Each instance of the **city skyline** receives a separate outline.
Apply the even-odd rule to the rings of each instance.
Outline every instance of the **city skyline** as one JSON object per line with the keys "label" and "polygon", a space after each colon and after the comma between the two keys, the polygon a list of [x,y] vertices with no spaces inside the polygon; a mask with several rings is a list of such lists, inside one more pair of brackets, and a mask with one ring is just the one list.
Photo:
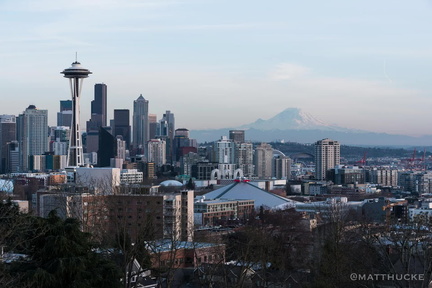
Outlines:
{"label": "city skyline", "polygon": [[78,61],[95,73],[84,84],[81,102],[81,124],[90,119],[90,107],[95,83],[106,83],[108,91],[108,118],[113,119],[113,109],[133,109],[133,101],[141,94],[149,103],[149,112],[161,119],[164,112],[170,109],[176,116],[177,127],[195,129],[235,127],[252,122],[259,118],[267,119],[290,107],[297,107],[327,123],[350,128],[395,134],[418,135],[431,134],[432,84],[429,80],[429,68],[432,64],[430,34],[432,3],[428,1],[391,1],[348,3],[343,1],[296,3],[292,1],[154,1],[115,1],[102,2],[77,1],[73,2],[43,0],[38,2],[5,0],[0,3],[0,23],[3,29],[0,51],[2,62],[0,92],[3,98],[15,100],[1,105],[0,114],[20,115],[30,104],[49,111],[49,125],[55,125],[59,101],[70,99],[70,92],[58,73],[75,60],[75,52],[78,51]]}

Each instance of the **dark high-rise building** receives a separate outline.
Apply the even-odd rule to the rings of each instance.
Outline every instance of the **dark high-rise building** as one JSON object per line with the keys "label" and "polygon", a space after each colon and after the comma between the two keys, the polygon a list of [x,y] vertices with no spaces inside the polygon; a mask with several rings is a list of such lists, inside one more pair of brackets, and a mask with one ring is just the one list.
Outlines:
{"label": "dark high-rise building", "polygon": [[114,112],[114,120],[113,135],[116,136],[121,136],[122,140],[126,142],[126,149],[129,149],[130,145],[131,132],[130,119],[130,111],[127,109],[115,109]]}
{"label": "dark high-rise building", "polygon": [[73,106],[72,100],[60,100],[60,112],[72,110],[72,104]]}
{"label": "dark high-rise building", "polygon": [[229,139],[234,141],[236,143],[244,143],[245,141],[245,131],[243,130],[230,130],[229,133]]}
{"label": "dark high-rise building", "polygon": [[149,115],[148,110],[149,112],[149,101],[144,99],[145,98],[141,95],[134,101],[133,112],[133,139],[134,147],[136,150],[136,154],[147,155],[146,150],[147,143],[150,139],[150,132]]}
{"label": "dark high-rise building", "polygon": [[107,124],[107,85],[102,83],[98,84],[95,84],[94,89],[94,99],[91,103],[91,113],[93,114],[97,114],[101,115],[100,119],[101,123],[100,122],[101,126],[106,126]]}
{"label": "dark high-rise building", "polygon": [[7,146],[9,142],[16,140],[16,117],[13,115],[0,115],[0,174],[8,173],[7,165],[8,151]]}
{"label": "dark high-rise building", "polygon": [[174,160],[174,145],[173,145],[175,129],[175,121],[174,114],[167,110],[165,114],[163,114],[163,118],[159,121],[159,124],[157,133],[157,137],[166,140],[166,156],[167,162],[171,164]]}
{"label": "dark high-rise building", "polygon": [[57,126],[64,126],[71,127],[72,121],[72,111],[73,113],[72,107],[73,103],[72,100],[60,100],[60,112],[57,113]]}
{"label": "dark high-rise building", "polygon": [[94,100],[91,101],[91,119],[87,123],[87,132],[92,131],[99,131],[99,127],[105,127],[107,124],[107,85],[102,83],[98,84],[95,84],[94,89]]}
{"label": "dark high-rise building", "polygon": [[149,126],[150,132],[149,139],[154,139],[156,138],[158,122],[157,124],[157,115],[155,114],[149,114]]}
{"label": "dark high-rise building", "polygon": [[7,143],[6,148],[6,160],[5,169],[7,173],[15,173],[20,172],[20,152],[19,145],[18,141],[13,141]]}
{"label": "dark high-rise building", "polygon": [[105,127],[107,124],[107,85],[102,83],[94,85],[94,100],[91,101],[91,119],[86,122],[86,129],[88,138],[87,139],[85,147],[85,152],[89,153],[92,152],[98,152],[97,147],[99,146],[98,141],[99,138],[98,135],[100,127]]}
{"label": "dark high-rise building", "polygon": [[117,153],[117,141],[116,137],[111,134],[106,128],[102,127],[100,127],[99,131],[99,135],[98,162],[98,166],[101,167],[110,167],[111,163],[111,159],[116,157]]}
{"label": "dark high-rise building", "polygon": [[195,139],[190,139],[189,136],[189,130],[185,128],[180,128],[175,130],[175,135],[173,143],[174,147],[174,151],[175,153],[174,157],[176,161],[179,161],[181,157],[190,152],[192,152],[196,153],[197,151],[197,144]]}

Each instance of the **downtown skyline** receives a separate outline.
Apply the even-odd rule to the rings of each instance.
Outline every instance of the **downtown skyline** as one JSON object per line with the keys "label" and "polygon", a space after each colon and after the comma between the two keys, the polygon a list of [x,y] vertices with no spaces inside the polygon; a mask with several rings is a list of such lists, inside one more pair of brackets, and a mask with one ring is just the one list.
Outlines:
{"label": "downtown skyline", "polygon": [[81,124],[90,119],[90,105],[93,95],[94,83],[106,83],[108,93],[108,119],[113,119],[113,109],[133,109],[133,102],[142,94],[149,103],[149,113],[156,114],[159,120],[167,109],[176,114],[176,127],[183,127],[193,130],[211,128],[237,127],[254,121],[259,118],[268,119],[287,108],[296,107],[327,123],[349,128],[394,134],[417,135],[431,134],[432,83],[429,79],[429,68],[432,64],[431,20],[432,1],[390,1],[351,3],[341,1],[298,3],[291,1],[167,1],[77,1],[73,2],[43,0],[38,2],[5,0],[0,3],[2,35],[0,50],[2,65],[0,81],[0,94],[4,99],[0,108],[0,114],[21,114],[30,104],[49,111],[49,124],[54,126],[59,101],[70,99],[70,91],[60,72],[74,61],[77,50],[79,62],[94,73],[84,81],[81,102]]}

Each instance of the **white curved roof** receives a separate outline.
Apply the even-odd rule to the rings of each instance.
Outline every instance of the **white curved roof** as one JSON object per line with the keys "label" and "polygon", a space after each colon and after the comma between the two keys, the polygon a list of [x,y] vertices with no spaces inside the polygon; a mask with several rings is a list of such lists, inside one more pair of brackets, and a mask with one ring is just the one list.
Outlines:
{"label": "white curved roof", "polygon": [[166,180],[160,183],[161,186],[170,186],[179,187],[184,185],[180,182],[175,180]]}
{"label": "white curved roof", "polygon": [[206,199],[243,199],[254,200],[255,208],[259,208],[261,206],[265,206],[271,208],[284,204],[289,206],[290,205],[294,206],[295,201],[286,198],[266,191],[246,182],[236,182],[210,192],[204,195]]}

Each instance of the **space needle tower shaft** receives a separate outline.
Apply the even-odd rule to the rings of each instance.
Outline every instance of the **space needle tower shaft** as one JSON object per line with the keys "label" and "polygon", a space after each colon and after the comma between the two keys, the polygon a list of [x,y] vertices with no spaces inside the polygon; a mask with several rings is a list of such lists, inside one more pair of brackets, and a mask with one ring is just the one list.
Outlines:
{"label": "space needle tower shaft", "polygon": [[72,100],[72,119],[68,152],[67,159],[67,166],[70,167],[83,166],[84,162],[83,156],[83,152],[80,128],[80,106],[79,102],[81,94],[82,85],[83,79],[88,77],[89,74],[93,74],[87,69],[83,68],[79,62],[75,61],[70,68],[68,68],[61,72],[61,74],[64,74],[64,77],[69,79],[70,83],[71,92]]}

